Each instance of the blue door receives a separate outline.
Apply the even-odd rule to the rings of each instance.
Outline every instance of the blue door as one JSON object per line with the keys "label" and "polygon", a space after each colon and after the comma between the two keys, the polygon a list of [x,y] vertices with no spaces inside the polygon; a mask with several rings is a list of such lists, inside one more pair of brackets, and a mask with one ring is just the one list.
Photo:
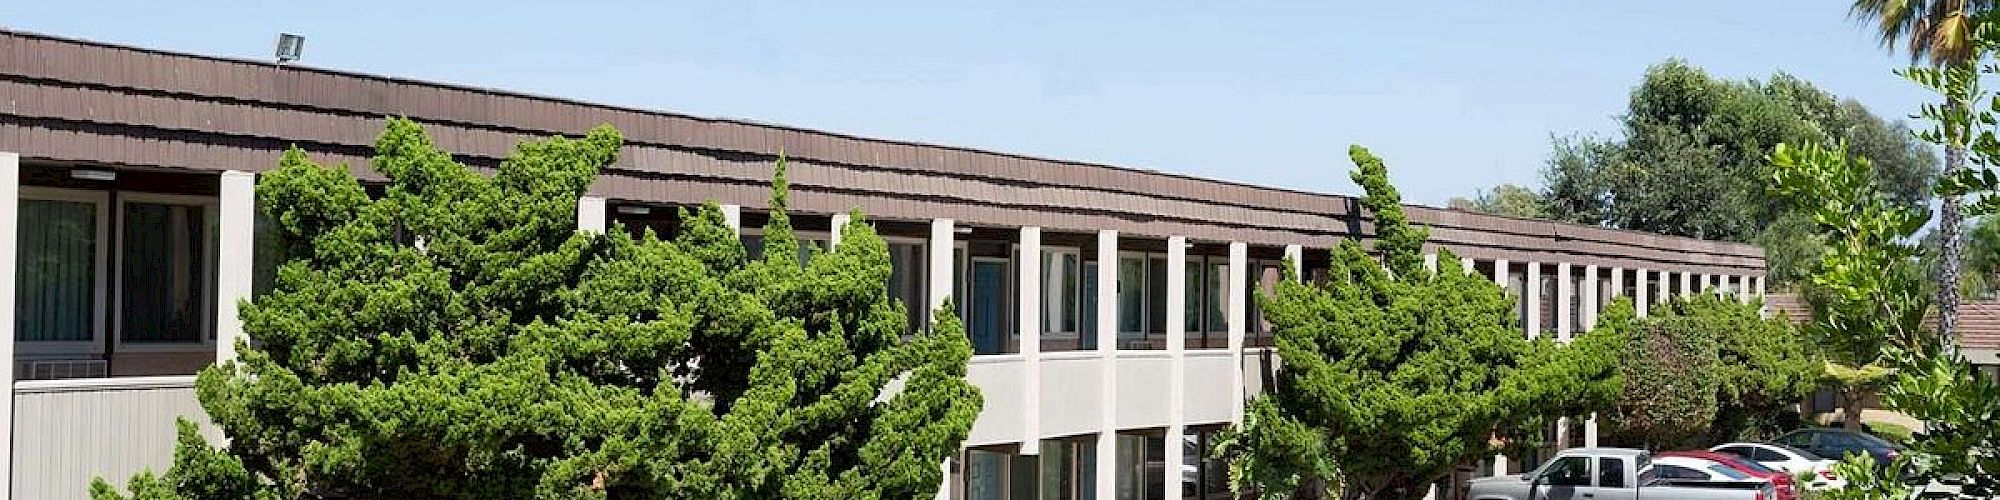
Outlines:
{"label": "blue door", "polygon": [[1003,341],[1005,281],[1008,267],[1004,261],[974,261],[972,273],[970,334],[977,354],[1002,354],[1004,347]]}

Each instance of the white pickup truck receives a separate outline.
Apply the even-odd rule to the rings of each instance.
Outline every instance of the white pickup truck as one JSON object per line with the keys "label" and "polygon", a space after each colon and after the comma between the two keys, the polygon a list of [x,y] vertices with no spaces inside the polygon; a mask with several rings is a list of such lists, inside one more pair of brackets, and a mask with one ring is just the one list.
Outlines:
{"label": "white pickup truck", "polygon": [[1610,448],[1582,448],[1563,451],[1536,470],[1527,473],[1477,479],[1471,482],[1468,498],[1475,500],[1776,500],[1776,492],[1769,483],[1747,483],[1662,480],[1654,476],[1649,453],[1641,450]]}

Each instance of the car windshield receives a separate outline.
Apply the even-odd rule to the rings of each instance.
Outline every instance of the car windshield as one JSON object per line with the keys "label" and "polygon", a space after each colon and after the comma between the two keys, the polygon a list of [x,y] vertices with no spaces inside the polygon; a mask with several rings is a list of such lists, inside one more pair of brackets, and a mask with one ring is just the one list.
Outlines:
{"label": "car windshield", "polygon": [[1888,448],[1895,449],[1896,445],[1882,438],[1868,434],[1858,433],[1847,434],[1858,441],[1870,447],[1883,448]]}

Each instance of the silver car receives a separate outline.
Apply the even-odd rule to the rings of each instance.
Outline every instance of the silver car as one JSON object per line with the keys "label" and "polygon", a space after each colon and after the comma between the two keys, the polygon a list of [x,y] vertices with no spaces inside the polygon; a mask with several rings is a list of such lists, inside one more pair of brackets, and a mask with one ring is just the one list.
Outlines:
{"label": "silver car", "polygon": [[1476,479],[1470,485],[1469,498],[1479,500],[1776,500],[1776,491],[1767,483],[1662,480],[1654,473],[1650,454],[1642,450],[1614,448],[1580,448],[1563,451],[1537,469],[1528,473]]}

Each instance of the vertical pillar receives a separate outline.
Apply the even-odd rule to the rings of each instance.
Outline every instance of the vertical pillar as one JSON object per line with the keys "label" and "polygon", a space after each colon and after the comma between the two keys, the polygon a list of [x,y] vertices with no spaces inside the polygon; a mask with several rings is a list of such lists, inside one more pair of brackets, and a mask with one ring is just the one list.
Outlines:
{"label": "vertical pillar", "polygon": [[[607,229],[606,199],[602,197],[590,196],[582,196],[578,198],[576,211],[577,227],[578,231],[601,234]],[[229,174],[225,172],[225,176]]]}
{"label": "vertical pillar", "polygon": [[1039,455],[1040,377],[1039,355],[1042,323],[1041,298],[1041,227],[1021,227],[1017,247],[1019,251],[1017,287],[1018,295],[1016,308],[1018,312],[1017,325],[1020,340],[1019,351],[1024,361],[1023,380],[1023,399],[1020,403],[1023,413],[1023,433],[1020,455]]}
{"label": "vertical pillar", "polygon": [[1438,254],[1434,253],[1425,253],[1423,263],[1424,269],[1434,275],[1438,269]]}
{"label": "vertical pillar", "polygon": [[1476,270],[1476,265],[1475,260],[1471,257],[1465,257],[1461,259],[1462,263],[1462,269],[1468,273]]}
{"label": "vertical pillar", "polygon": [[[221,173],[218,194],[217,259],[215,290],[215,362],[219,364],[233,361],[236,357],[236,341],[243,336],[243,326],[238,313],[239,301],[250,299],[252,291],[254,252],[254,203],[255,173],[231,170]],[[12,301],[5,304],[11,308]]]}
{"label": "vertical pillar", "polygon": [[1594,448],[1599,446],[1599,434],[1598,413],[1594,412],[1586,420],[1584,426],[1584,435],[1583,446],[1589,448]]}
{"label": "vertical pillar", "polygon": [[1509,261],[1504,259],[1494,260],[1493,281],[1504,289],[1508,285],[1509,275],[1509,271],[1508,267]]}
{"label": "vertical pillar", "polygon": [[[16,278],[18,254],[19,166],[18,154],[0,152],[0,361],[6,361],[5,369],[0,369],[0,390],[4,390],[5,398],[0,401],[0,423],[5,423],[11,430],[13,423],[15,374],[13,368],[15,341],[17,337],[15,311],[14,307],[17,302]],[[11,498],[11,486],[13,431],[0,432],[0,497]]]}
{"label": "vertical pillar", "polygon": [[1292,267],[1291,271],[1302,281],[1308,281],[1303,271],[1303,247],[1300,245],[1287,245],[1284,250],[1284,257],[1290,261]]}
{"label": "vertical pillar", "polygon": [[1523,296],[1528,339],[1537,339],[1542,332],[1541,304],[1543,299],[1541,281],[1541,262],[1527,262]]}
{"label": "vertical pillar", "polygon": [[1624,278],[1625,270],[1621,267],[1615,267],[1611,269],[1609,297],[1622,297],[1624,293]]}
{"label": "vertical pillar", "polygon": [[1166,317],[1167,345],[1170,357],[1168,408],[1168,424],[1165,437],[1164,464],[1160,473],[1164,475],[1162,485],[1176,491],[1181,483],[1180,466],[1184,461],[1184,451],[1180,445],[1185,429],[1185,365],[1185,275],[1187,242],[1184,236],[1169,237],[1167,245],[1168,251]]}
{"label": "vertical pillar", "polygon": [[1751,302],[1751,277],[1747,275],[1738,275],[1736,283],[1736,290],[1739,302],[1743,304],[1747,304]]}
{"label": "vertical pillar", "polygon": [[[950,219],[933,219],[931,226],[930,239],[928,243],[929,255],[929,306],[932,315],[942,308],[953,292],[956,277],[953,271],[954,233],[954,221]],[[947,459],[940,464],[944,473],[941,485],[935,498],[939,500],[946,500],[950,499],[951,483],[951,459]],[[725,207],[725,216],[737,221],[741,220],[729,215],[732,211]],[[932,324],[936,323],[936,318],[932,317]]]}
{"label": "vertical pillar", "polygon": [[1576,317],[1575,302],[1572,298],[1575,294],[1575,285],[1572,281],[1571,265],[1567,263],[1557,263],[1557,278],[1558,282],[1555,315],[1552,319],[1556,324],[1557,340],[1564,342],[1569,341],[1573,335],[1574,322],[1572,318]]}
{"label": "vertical pillar", "polygon": [[1710,280],[1712,275],[1705,273],[1701,273],[1696,276],[1694,285],[1690,290],[1694,292],[1705,292],[1709,291]]}
{"label": "vertical pillar", "polygon": [[1579,322],[1583,331],[1573,333],[1586,334],[1595,328],[1600,309],[1602,308],[1600,283],[1598,276],[1598,265],[1585,265],[1581,282],[1582,288],[1578,294],[1581,298]]}
{"label": "vertical pillar", "polygon": [[1693,274],[1686,271],[1679,273],[1680,283],[1680,298],[1691,298],[1695,292],[1692,280]]}
{"label": "vertical pillar", "polygon": [[1116,352],[1118,333],[1119,304],[1117,300],[1118,278],[1118,252],[1119,232],[1112,230],[1102,230],[1098,232],[1097,247],[1098,270],[1096,291],[1098,308],[1097,323],[1098,338],[1097,351],[1101,357],[1100,422],[1096,445],[1096,471],[1095,498],[1112,499],[1116,497],[1116,461],[1117,401]]}
{"label": "vertical pillar", "polygon": [[1243,361],[1243,349],[1247,328],[1247,299],[1248,281],[1247,244],[1243,242],[1231,242],[1229,248],[1227,307],[1228,348],[1231,355],[1231,422],[1238,424],[1242,422],[1245,397]]}
{"label": "vertical pillar", "polygon": [[829,240],[829,244],[830,248],[837,247],[841,243],[844,229],[852,220],[851,214],[844,212],[832,214],[830,219]]}
{"label": "vertical pillar", "polygon": [[1654,299],[1654,303],[1667,303],[1671,298],[1671,283],[1672,275],[1667,271],[1662,270],[1656,272],[1657,284],[1657,290]]}
{"label": "vertical pillar", "polygon": [[929,276],[928,305],[933,315],[944,306],[947,299],[962,302],[963,298],[950,297],[954,290],[954,281],[957,277],[954,270],[955,228],[953,219],[933,219],[931,226],[931,232],[928,244],[929,255],[928,278]]}
{"label": "vertical pillar", "polygon": [[1651,289],[1648,282],[1649,271],[1645,269],[1635,269],[1635,295],[1634,299],[1635,313],[1636,317],[1644,317],[1648,316],[1650,300],[1649,296]]}
{"label": "vertical pillar", "polygon": [[725,224],[730,228],[733,233],[741,235],[742,226],[741,209],[741,205],[726,204],[719,207],[725,220]]}

